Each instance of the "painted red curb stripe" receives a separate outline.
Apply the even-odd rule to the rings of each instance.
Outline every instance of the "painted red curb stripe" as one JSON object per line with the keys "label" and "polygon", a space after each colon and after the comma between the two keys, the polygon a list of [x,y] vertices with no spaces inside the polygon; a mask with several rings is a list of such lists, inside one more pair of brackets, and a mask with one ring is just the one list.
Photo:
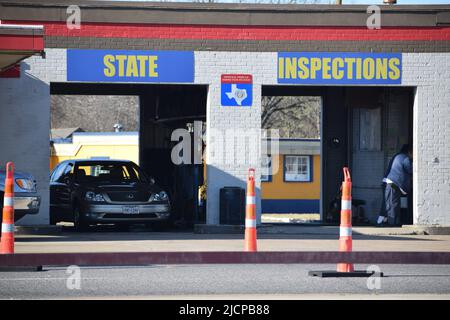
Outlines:
{"label": "painted red curb stripe", "polygon": [[286,40],[297,41],[301,40],[346,41],[358,40],[365,41],[404,41],[408,40],[423,41],[450,41],[450,27],[388,27],[377,30],[369,30],[365,26],[359,27],[304,27],[280,26],[276,27],[260,26],[185,25],[147,24],[124,24],[102,23],[83,23],[80,29],[69,30],[64,22],[20,21],[7,20],[2,23],[21,24],[39,24],[44,25],[45,35],[50,36],[82,37],[133,38],[174,39],[234,40]]}
{"label": "painted red curb stripe", "polygon": [[251,263],[262,264],[277,264],[281,263],[298,264],[332,264],[336,263],[389,264],[445,264],[450,265],[450,252],[117,252],[115,253],[69,253],[29,254],[14,254],[0,255],[0,267],[59,266],[77,265],[81,266],[132,265],[171,264],[247,264]]}

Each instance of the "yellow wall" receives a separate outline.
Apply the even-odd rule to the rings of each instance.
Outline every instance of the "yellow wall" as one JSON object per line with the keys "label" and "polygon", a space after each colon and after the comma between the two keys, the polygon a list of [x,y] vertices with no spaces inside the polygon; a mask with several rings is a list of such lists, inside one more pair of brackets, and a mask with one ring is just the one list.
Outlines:
{"label": "yellow wall", "polygon": [[95,157],[108,157],[112,159],[130,160],[138,164],[139,162],[139,149],[138,145],[82,145],[76,154],[69,156],[64,156],[52,155],[50,161],[51,170],[60,162],[65,160],[72,159],[81,159]]}
{"label": "yellow wall", "polygon": [[284,163],[283,161],[284,155],[279,155],[278,157],[279,169],[277,173],[272,176],[272,182],[262,182],[261,191],[262,199],[320,199],[320,155],[313,155],[313,182],[283,182],[284,168]]}

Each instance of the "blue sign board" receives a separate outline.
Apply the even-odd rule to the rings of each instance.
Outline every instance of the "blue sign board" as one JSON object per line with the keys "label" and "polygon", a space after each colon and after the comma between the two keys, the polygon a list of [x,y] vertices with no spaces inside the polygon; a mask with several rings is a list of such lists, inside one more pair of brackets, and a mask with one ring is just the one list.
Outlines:
{"label": "blue sign board", "polygon": [[327,84],[331,85],[350,84],[358,84],[362,85],[375,84],[401,84],[402,74],[402,53],[350,53],[328,52],[280,52],[278,55],[278,83],[301,84]]}
{"label": "blue sign board", "polygon": [[222,74],[221,77],[221,106],[252,106],[252,75],[244,74]]}
{"label": "blue sign board", "polygon": [[157,51],[135,50],[99,50],[67,49],[67,81],[74,81],[105,82],[143,82],[192,83],[194,80],[194,53],[191,51]]}

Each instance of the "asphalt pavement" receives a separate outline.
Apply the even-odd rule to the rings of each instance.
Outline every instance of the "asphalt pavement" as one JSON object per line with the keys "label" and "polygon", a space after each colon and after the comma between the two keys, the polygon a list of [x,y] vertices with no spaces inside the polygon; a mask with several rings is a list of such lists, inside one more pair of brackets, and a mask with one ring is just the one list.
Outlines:
{"label": "asphalt pavement", "polygon": [[[334,270],[336,265],[301,265],[272,264],[268,265],[155,265],[140,267],[86,267],[69,269],[65,268],[48,268],[43,271],[0,272],[0,299],[173,299],[327,299],[344,299],[348,298],[363,299],[450,299],[450,266],[442,265],[382,265],[378,266],[385,276],[381,278],[319,278],[308,276],[308,270]],[[356,270],[365,270],[367,266],[356,265]]]}
{"label": "asphalt pavement", "polygon": [[[450,265],[382,265],[378,266],[385,276],[381,278],[317,278],[308,276],[308,271],[319,270],[335,270],[335,265],[280,264],[262,265],[233,264],[221,265],[155,265],[135,267],[101,267],[47,268],[43,271],[0,272],[0,299],[199,299],[345,299],[349,298],[362,299],[450,299]],[[76,233],[70,228],[64,228],[62,233],[55,235],[17,235],[15,248],[17,253],[108,252],[191,251],[242,251],[244,247],[243,234],[197,234],[189,231],[161,232],[136,228],[123,233],[105,226],[85,233]],[[353,236],[353,251],[450,251],[450,235],[370,235],[358,233]],[[338,235],[322,229],[310,229],[309,233],[298,234],[268,233],[258,235],[258,251],[333,251],[338,249]],[[356,265],[356,270],[365,270],[367,266]]]}

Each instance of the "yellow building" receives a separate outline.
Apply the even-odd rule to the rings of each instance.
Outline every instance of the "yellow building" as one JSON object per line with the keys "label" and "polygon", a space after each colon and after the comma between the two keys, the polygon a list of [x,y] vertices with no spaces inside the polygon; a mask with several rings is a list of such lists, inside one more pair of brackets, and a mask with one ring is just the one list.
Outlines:
{"label": "yellow building", "polygon": [[139,136],[137,132],[74,132],[69,139],[59,139],[54,142],[51,151],[50,167],[51,171],[59,162],[69,159],[88,159],[93,158],[130,160],[139,165]]}
{"label": "yellow building", "polygon": [[[321,177],[320,166],[320,140],[302,139],[280,139],[279,144],[279,154],[263,158],[266,164],[262,169],[266,174],[261,175],[261,200],[263,213],[320,213],[320,181]],[[91,132],[75,132],[71,134],[71,138],[59,139],[53,144],[50,162],[50,169],[54,168],[59,162],[69,159],[87,159],[94,158],[131,160],[139,165],[139,136],[137,132],[109,132],[105,133]]]}
{"label": "yellow building", "polygon": [[320,213],[320,182],[321,178],[320,165],[320,140],[312,139],[280,139],[279,144],[279,154],[263,158],[263,166],[262,170],[268,173],[261,176],[261,183],[262,213]]}

